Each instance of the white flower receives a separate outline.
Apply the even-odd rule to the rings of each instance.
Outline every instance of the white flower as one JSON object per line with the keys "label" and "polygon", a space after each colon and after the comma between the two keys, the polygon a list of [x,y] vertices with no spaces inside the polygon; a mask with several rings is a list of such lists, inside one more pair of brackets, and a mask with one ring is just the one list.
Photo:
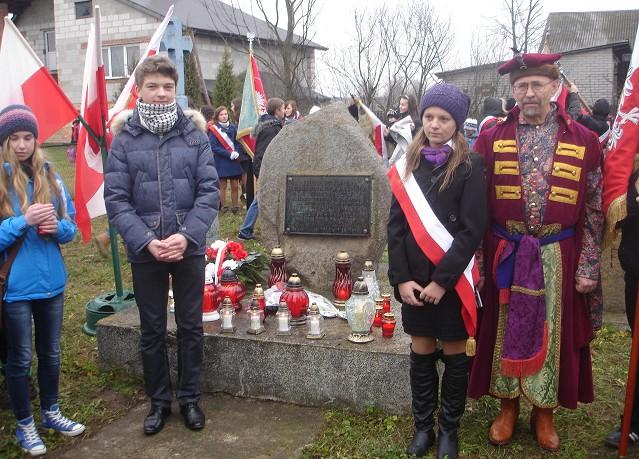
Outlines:
{"label": "white flower", "polygon": [[237,269],[238,265],[238,263],[234,260],[225,260],[222,264],[222,269],[229,268],[234,271],[235,270]]}
{"label": "white flower", "polygon": [[226,241],[221,240],[217,240],[211,244],[211,248],[216,251],[220,250],[220,249],[226,245]]}

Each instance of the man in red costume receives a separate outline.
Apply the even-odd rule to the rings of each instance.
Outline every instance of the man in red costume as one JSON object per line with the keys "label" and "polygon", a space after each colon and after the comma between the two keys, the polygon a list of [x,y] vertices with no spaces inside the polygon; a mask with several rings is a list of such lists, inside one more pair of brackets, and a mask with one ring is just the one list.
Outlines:
{"label": "man in red costume", "polygon": [[482,295],[485,307],[481,312],[477,352],[471,372],[469,395],[475,399],[488,394],[500,399],[502,409],[490,428],[489,439],[495,445],[507,444],[512,437],[519,412],[519,402],[522,395],[533,405],[531,420],[533,434],[542,448],[553,451],[559,449],[560,441],[553,424],[553,409],[559,406],[574,409],[578,402],[591,402],[594,398],[589,342],[594,337],[589,307],[596,308],[589,294],[595,290],[599,277],[603,216],[601,208],[602,154],[596,135],[573,120],[551,100],[559,86],[558,54],[518,54],[498,69],[500,75],[508,74],[517,106],[495,128],[481,134],[473,149],[484,155],[486,163],[490,225],[484,241],[485,279]]}

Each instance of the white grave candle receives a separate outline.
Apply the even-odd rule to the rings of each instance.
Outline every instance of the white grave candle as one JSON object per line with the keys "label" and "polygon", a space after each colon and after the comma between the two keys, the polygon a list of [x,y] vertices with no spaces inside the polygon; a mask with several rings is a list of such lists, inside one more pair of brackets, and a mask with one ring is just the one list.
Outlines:
{"label": "white grave candle", "polygon": [[314,317],[310,319],[310,334],[313,335],[319,335],[320,333],[320,326],[319,319],[315,317]]}
{"label": "white grave candle", "polygon": [[259,313],[257,314],[251,314],[250,319],[250,328],[253,330],[258,330],[260,327],[260,317]]}
{"label": "white grave candle", "polygon": [[290,330],[289,329],[288,317],[281,315],[278,319],[278,331],[282,332],[286,332]]}
{"label": "white grave candle", "polygon": [[223,319],[223,328],[226,329],[231,329],[232,327],[232,315],[230,314],[224,314],[222,315]]}

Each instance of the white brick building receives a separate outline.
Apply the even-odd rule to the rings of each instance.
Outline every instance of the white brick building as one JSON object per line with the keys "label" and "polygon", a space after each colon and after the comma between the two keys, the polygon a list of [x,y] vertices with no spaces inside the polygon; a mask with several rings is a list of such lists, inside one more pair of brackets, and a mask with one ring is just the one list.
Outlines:
{"label": "white brick building", "polygon": [[[600,98],[606,98],[615,108],[625,80],[639,22],[639,10],[625,10],[623,11],[550,13],[546,22],[543,41],[539,51],[563,54],[560,62],[563,70],[568,78],[576,83],[581,93],[590,105]],[[438,77],[463,89],[473,100],[471,113],[480,117],[481,101],[486,96],[510,96],[508,77],[499,77],[495,71],[501,62],[480,66],[464,68],[437,73]]]}
{"label": "white brick building", "polygon": [[[203,75],[210,90],[226,44],[230,47],[234,70],[237,75],[246,69],[248,46],[245,35],[249,30],[257,35],[260,45],[255,47],[256,56],[274,51],[274,37],[265,22],[233,8],[217,0],[108,0],[90,1],[68,0],[18,0],[5,2],[17,26],[38,55],[57,79],[72,101],[79,105],[88,32],[94,4],[101,7],[102,50],[107,78],[107,93],[111,101],[120,90],[172,2],[175,4],[174,16],[179,17],[185,27],[189,27],[193,32]],[[322,46],[306,40],[303,45],[305,74],[313,76],[315,69],[315,50],[327,50]],[[273,81],[269,78],[267,69],[262,68],[267,94],[278,95],[271,92]]]}

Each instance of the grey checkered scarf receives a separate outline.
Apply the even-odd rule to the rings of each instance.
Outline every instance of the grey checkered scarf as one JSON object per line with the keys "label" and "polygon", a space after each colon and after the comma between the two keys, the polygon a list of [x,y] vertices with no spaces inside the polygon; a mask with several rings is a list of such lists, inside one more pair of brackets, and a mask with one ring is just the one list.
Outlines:
{"label": "grey checkered scarf", "polygon": [[152,132],[158,135],[162,135],[170,131],[177,121],[177,105],[176,100],[169,104],[151,104],[143,103],[141,99],[138,99],[136,105],[141,119],[145,126]]}

